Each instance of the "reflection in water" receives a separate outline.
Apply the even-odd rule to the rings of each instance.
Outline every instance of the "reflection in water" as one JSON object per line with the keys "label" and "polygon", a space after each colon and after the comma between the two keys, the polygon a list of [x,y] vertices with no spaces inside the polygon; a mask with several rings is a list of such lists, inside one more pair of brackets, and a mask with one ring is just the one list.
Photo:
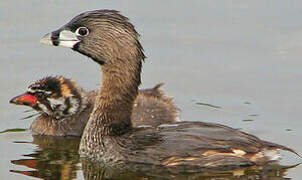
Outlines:
{"label": "reflection in water", "polygon": [[24,132],[27,130],[23,128],[14,128],[12,129],[8,129],[1,131],[0,130],[0,134],[11,132]]}
{"label": "reflection in water", "polygon": [[9,172],[12,172],[43,179],[76,179],[76,171],[80,169],[78,166],[79,160],[79,156],[77,152],[80,140],[80,138],[70,137],[66,138],[58,137],[33,136],[34,139],[32,143],[38,145],[38,149],[33,152],[34,153],[22,155],[27,158],[16,160],[11,161],[12,164],[25,166],[34,170],[22,171],[12,170]]}
{"label": "reflection in water", "polygon": [[274,165],[263,167],[256,167],[225,172],[208,172],[189,174],[182,173],[178,174],[165,171],[163,168],[151,167],[148,165],[141,165],[129,166],[126,170],[125,168],[115,169],[111,167],[106,167],[100,163],[96,163],[83,159],[80,160],[78,153],[77,154],[80,138],[68,137],[69,138],[38,136],[34,136],[33,144],[38,145],[38,149],[33,152],[34,153],[22,155],[27,158],[16,160],[12,160],[11,163],[17,165],[24,166],[34,170],[21,171],[15,170],[11,170],[11,172],[44,179],[76,179],[77,171],[81,170],[80,161],[82,164],[82,169],[85,179],[89,180],[104,179],[133,179],[142,180],[165,179],[174,179],[178,180],[189,179],[217,179],[221,180],[230,179],[234,179],[238,180],[245,179],[253,180],[254,179],[277,180],[284,180],[290,178],[284,178],[286,170],[291,167],[283,167]]}
{"label": "reflection in water", "polygon": [[[234,170],[236,171],[227,171],[223,172],[221,171],[217,172],[213,171],[209,172],[195,173],[188,174],[182,173],[175,174],[163,172],[161,168],[153,169],[149,171],[143,167],[143,170],[139,172],[137,170],[136,172],[129,170],[117,170],[112,168],[106,167],[98,163],[90,162],[86,160],[81,159],[83,172],[85,180],[111,179],[120,180],[126,179],[139,180],[154,180],[163,179],[184,180],[188,179],[193,180],[245,180],[260,180],[290,180],[291,178],[284,177],[286,172],[290,167],[282,167],[278,165],[274,165],[263,167],[256,167]],[[135,167],[136,170],[139,168]]]}

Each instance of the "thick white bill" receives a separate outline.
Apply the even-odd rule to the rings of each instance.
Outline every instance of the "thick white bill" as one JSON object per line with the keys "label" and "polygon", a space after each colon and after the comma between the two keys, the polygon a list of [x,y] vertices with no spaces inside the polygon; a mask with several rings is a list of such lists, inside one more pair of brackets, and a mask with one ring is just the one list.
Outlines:
{"label": "thick white bill", "polygon": [[[58,41],[57,47],[58,46],[67,47],[69,48],[73,48],[74,45],[80,41],[75,34],[75,33],[72,32],[67,30],[60,31],[59,38],[55,40]],[[40,40],[40,43],[47,45],[51,45],[51,46],[55,45],[52,39],[51,38],[51,33],[47,34]]]}
{"label": "thick white bill", "polygon": [[43,37],[40,41],[41,45],[42,44],[53,46],[53,44],[51,38],[51,33],[49,33],[44,36]]}

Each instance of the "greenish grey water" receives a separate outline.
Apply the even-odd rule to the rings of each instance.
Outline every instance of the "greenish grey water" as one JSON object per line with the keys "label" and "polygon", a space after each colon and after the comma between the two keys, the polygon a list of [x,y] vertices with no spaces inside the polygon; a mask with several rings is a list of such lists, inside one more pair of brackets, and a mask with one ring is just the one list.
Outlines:
{"label": "greenish grey water", "polygon": [[[88,1],[71,0],[59,1],[55,0],[47,1],[37,1],[33,0],[21,1],[14,0],[8,1],[3,0],[0,6],[0,50],[1,54],[0,77],[0,109],[1,115],[0,132],[10,129],[22,129],[30,127],[31,119],[20,120],[29,115],[22,112],[26,109],[8,104],[9,99],[22,92],[29,83],[47,75],[62,75],[74,78],[79,84],[87,89],[93,89],[99,86],[99,71],[95,64],[87,58],[68,49],[46,47],[39,44],[39,40],[45,33],[55,29],[64,24],[72,17],[82,11],[107,8],[119,10],[131,19],[142,36],[142,43],[148,56],[143,69],[143,87],[150,87],[159,82],[165,82],[164,90],[174,98],[181,111],[181,120],[207,121],[220,123],[235,127],[258,136],[264,139],[291,147],[301,154],[302,150],[301,138],[302,134],[302,122],[300,118],[302,99],[301,71],[302,39],[302,2],[298,0],[287,1],[275,0],[262,1],[258,0],[184,1],[177,0],[161,1],[157,0],[151,1]],[[43,160],[41,174],[51,175],[47,162],[56,162],[53,168],[63,176],[83,179],[82,164],[76,160],[76,152],[71,145],[69,150],[57,149],[67,156],[53,157],[54,149],[47,146],[47,156],[42,156],[50,159],[44,161],[39,155],[45,155],[42,146],[35,142],[30,132],[25,132],[8,132],[0,134],[0,175],[9,179],[22,179],[31,177],[15,172],[24,171],[32,171],[34,162],[29,163],[23,163],[17,160],[39,158]],[[287,171],[284,175],[289,178],[298,179],[302,176],[302,167],[298,166]],[[34,157],[25,155],[36,154],[42,152]],[[292,157],[291,162],[300,160]]]}

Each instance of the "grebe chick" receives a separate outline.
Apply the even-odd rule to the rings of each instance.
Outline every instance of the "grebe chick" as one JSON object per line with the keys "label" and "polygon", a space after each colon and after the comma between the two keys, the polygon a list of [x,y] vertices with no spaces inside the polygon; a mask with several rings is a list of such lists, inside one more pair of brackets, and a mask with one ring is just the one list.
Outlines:
{"label": "grebe chick", "polygon": [[232,128],[218,124],[201,122],[181,122],[168,126],[160,126],[156,128],[135,128],[131,126],[131,119],[132,107],[138,92],[138,87],[141,82],[141,71],[142,63],[145,58],[142,47],[138,39],[139,35],[126,17],[114,10],[96,10],[82,13],[60,28],[44,36],[41,42],[48,45],[68,47],[90,58],[99,64],[102,74],[102,81],[100,90],[95,102],[94,108],[82,135],[79,151],[81,156],[94,161],[99,161],[108,165],[146,164],[152,166],[170,168],[181,168],[184,172],[201,171],[205,168],[214,168],[262,165],[277,159],[277,153],[271,153],[279,149],[295,152],[289,148],[262,140],[254,136]]}
{"label": "grebe chick", "polygon": [[[41,113],[33,122],[30,127],[30,129],[34,134],[41,135],[64,136],[81,136],[88,120],[94,104],[94,101],[97,95],[97,91],[93,91],[87,92],[80,87],[73,80],[58,76],[53,77],[49,76],[39,80],[29,86],[27,92],[11,99],[10,102],[19,105],[26,105]],[[175,122],[178,118],[178,110],[173,102],[172,98],[166,96],[160,88],[163,84],[158,84],[153,88],[140,90],[134,104],[131,119],[133,126],[151,126],[155,127],[161,124],[167,124]]]}

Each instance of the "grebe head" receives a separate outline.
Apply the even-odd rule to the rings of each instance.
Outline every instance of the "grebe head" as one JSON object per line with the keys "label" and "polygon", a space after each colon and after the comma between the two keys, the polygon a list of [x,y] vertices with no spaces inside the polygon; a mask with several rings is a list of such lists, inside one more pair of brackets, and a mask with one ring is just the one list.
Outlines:
{"label": "grebe head", "polygon": [[115,66],[116,61],[120,61],[135,60],[139,61],[145,58],[141,44],[138,40],[139,36],[134,27],[129,21],[128,18],[122,15],[118,11],[112,10],[96,10],[85,12],[76,16],[69,22],[65,25],[57,30],[45,35],[40,42],[47,45],[68,47],[89,57],[101,65]]}
{"label": "grebe head", "polygon": [[87,100],[82,89],[77,86],[72,80],[59,76],[53,77],[49,76],[41,79],[35,82],[28,86],[27,91],[23,94],[17,96],[10,100],[10,103],[29,106],[39,112],[46,114],[51,117],[58,119],[71,116],[82,111],[87,105]]}

